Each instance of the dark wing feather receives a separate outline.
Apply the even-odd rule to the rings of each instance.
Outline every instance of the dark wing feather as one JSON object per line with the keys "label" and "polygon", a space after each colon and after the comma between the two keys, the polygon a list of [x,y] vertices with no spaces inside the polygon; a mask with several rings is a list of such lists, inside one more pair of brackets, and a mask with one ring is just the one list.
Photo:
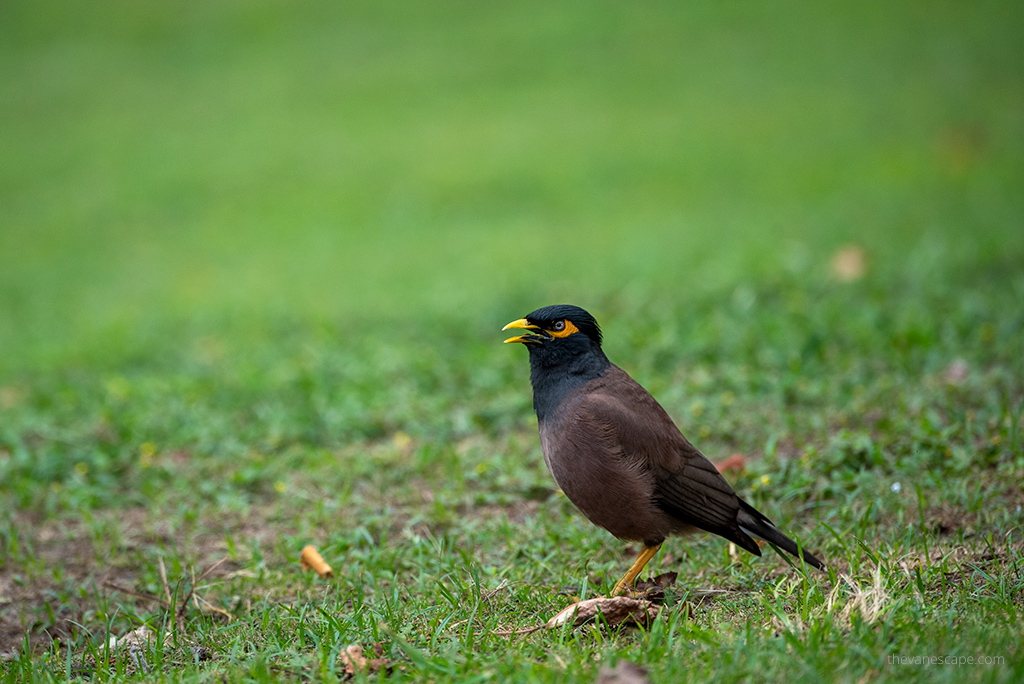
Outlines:
{"label": "dark wing feather", "polygon": [[723,537],[756,555],[761,555],[760,549],[754,541],[741,530],[737,523],[740,501],[736,494],[710,461],[683,439],[689,449],[681,449],[685,454],[680,459],[686,463],[681,470],[664,469],[657,477],[656,501],[660,507],[668,513],[696,527]]}
{"label": "dark wing feather", "polygon": [[654,481],[653,501],[661,510],[684,523],[729,539],[752,553],[761,555],[755,542],[740,529],[737,523],[740,501],[731,487],[710,461],[685,439],[666,412],[648,392],[619,368],[612,366],[601,381],[592,386],[580,408],[596,421],[610,426],[617,437],[622,454],[637,467],[650,473]]}

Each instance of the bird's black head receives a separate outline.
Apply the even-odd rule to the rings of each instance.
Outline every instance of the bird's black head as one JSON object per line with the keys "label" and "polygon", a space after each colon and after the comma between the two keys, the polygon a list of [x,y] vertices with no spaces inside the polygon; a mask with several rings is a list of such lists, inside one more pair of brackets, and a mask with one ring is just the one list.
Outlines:
{"label": "bird's black head", "polygon": [[525,317],[509,323],[502,330],[521,329],[531,331],[527,334],[504,340],[508,343],[521,342],[530,346],[537,345],[550,349],[568,349],[573,348],[583,351],[592,348],[600,349],[602,338],[601,330],[595,318],[582,308],[571,305],[553,305],[538,309]]}
{"label": "bird's black head", "polygon": [[570,305],[554,305],[541,308],[507,325],[502,329],[524,329],[528,333],[504,340],[508,343],[522,342],[530,351],[531,379],[534,390],[534,406],[540,419],[556,407],[569,391],[601,375],[611,365],[601,348],[602,334],[597,321],[585,309]]}

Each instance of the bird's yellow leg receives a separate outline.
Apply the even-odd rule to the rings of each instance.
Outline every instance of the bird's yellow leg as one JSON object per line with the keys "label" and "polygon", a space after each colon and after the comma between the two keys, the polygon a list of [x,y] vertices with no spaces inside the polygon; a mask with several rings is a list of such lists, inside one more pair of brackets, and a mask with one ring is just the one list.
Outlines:
{"label": "bird's yellow leg", "polygon": [[632,587],[637,577],[649,562],[657,553],[662,545],[660,543],[654,546],[649,546],[645,545],[632,565],[626,573],[616,584],[611,592],[611,596],[617,596],[627,589]]}

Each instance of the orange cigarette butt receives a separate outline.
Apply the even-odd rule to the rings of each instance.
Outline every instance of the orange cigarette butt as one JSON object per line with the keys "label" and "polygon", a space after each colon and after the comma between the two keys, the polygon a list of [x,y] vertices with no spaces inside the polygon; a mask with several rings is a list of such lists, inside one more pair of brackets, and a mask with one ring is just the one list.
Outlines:
{"label": "orange cigarette butt", "polygon": [[303,569],[308,569],[313,568],[321,578],[326,578],[333,577],[333,572],[330,566],[324,560],[316,548],[312,545],[307,545],[301,552],[300,559]]}

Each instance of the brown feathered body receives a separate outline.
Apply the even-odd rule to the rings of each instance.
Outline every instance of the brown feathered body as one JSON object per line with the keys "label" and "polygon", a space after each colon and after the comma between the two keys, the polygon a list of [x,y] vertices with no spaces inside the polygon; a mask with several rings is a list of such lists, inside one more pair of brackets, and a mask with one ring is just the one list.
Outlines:
{"label": "brown feathered body", "polygon": [[596,321],[585,311],[569,304],[542,308],[507,326],[531,330],[530,334],[505,340],[525,343],[530,352],[531,380],[543,454],[548,467],[559,487],[589,520],[621,539],[643,542],[645,547],[657,547],[667,536],[703,530],[724,537],[753,554],[762,555],[751,535],[757,536],[806,561],[811,566],[822,569],[823,563],[777,529],[768,518],[740,498],[711,462],[686,439],[660,404],[624,371],[610,362],[601,349],[602,335]]}
{"label": "brown feathered body", "polygon": [[739,527],[740,500],[712,463],[683,436],[667,413],[647,391],[617,366],[611,364],[602,375],[573,390],[552,414],[540,423],[540,439],[545,460],[558,486],[589,520],[619,538],[657,545],[670,535],[706,530],[725,537],[758,554],[757,546]]}

